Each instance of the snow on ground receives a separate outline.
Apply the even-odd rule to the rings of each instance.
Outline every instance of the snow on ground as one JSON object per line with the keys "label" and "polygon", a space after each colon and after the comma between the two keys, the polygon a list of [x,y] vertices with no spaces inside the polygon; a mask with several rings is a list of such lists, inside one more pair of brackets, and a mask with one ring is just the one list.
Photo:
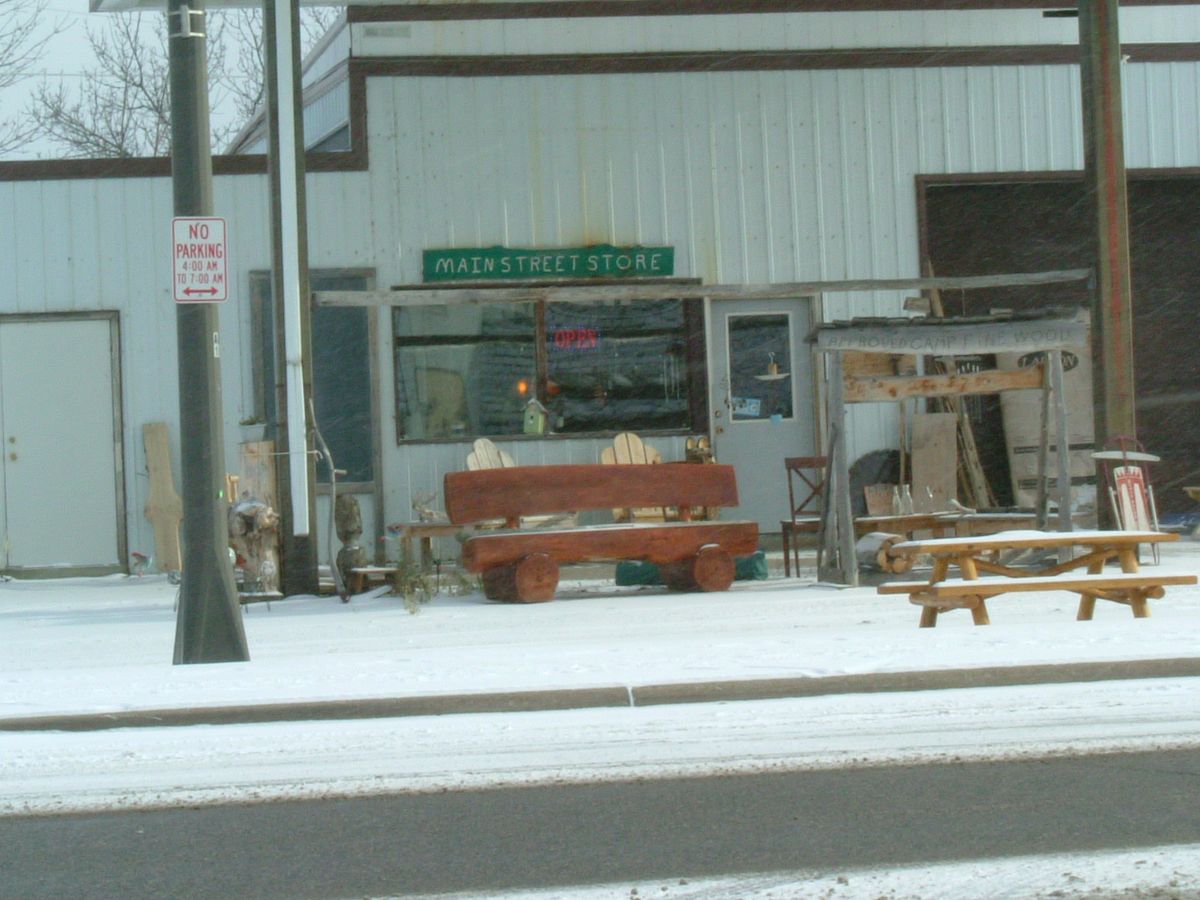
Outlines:
{"label": "snow on ground", "polygon": [[[172,667],[175,588],[159,577],[0,583],[0,718],[176,707],[672,683],[1057,663],[1197,657],[1200,588],[1170,587],[1147,620],[1134,620],[1126,607],[1100,601],[1094,622],[1076,623],[1074,595],[1046,593],[1000,597],[990,603],[992,626],[975,627],[966,611],[945,614],[936,629],[918,629],[919,611],[906,597],[814,584],[811,577],[738,584],[729,593],[682,595],[594,582],[567,584],[554,603],[521,607],[441,594],[413,616],[399,599],[377,590],[343,605],[335,598],[296,598],[244,608],[251,662]],[[0,732],[0,815],[603,779],[883,764],[953,758],[1010,758],[1093,751],[1200,746],[1200,706],[1193,678],[1095,682],[602,709],[74,732]],[[784,873],[723,880],[570,889],[570,897],[828,897],[1077,896],[1100,886],[1112,896],[1184,896],[1200,890],[1195,847],[1058,859],[972,863],[872,873]],[[1162,571],[1200,573],[1200,543],[1184,541],[1164,548]],[[1136,893],[1175,880],[1176,893]]]}
{"label": "snow on ground", "polygon": [[[737,583],[729,593],[672,595],[659,589],[615,588],[605,582],[566,585],[555,602],[527,606],[491,603],[479,596],[440,595],[413,616],[399,599],[377,591],[341,605],[336,598],[298,598],[244,608],[250,663],[172,667],[175,588],[159,577],[113,578],[0,583],[0,717],[233,704],[666,683],[1196,656],[1200,589],[1171,586],[1146,620],[1133,620],[1127,607],[1100,600],[1093,623],[1074,622],[1076,599],[1069,593],[1021,594],[989,600],[992,626],[974,627],[965,611],[945,613],[936,629],[918,629],[919,610],[902,595],[881,596],[871,587],[842,589],[801,579]],[[1200,573],[1200,543],[1188,541],[1166,546],[1160,571]]]}
{"label": "snow on ground", "polygon": [[[783,872],[710,879],[679,878],[634,884],[620,884],[541,891],[515,891],[488,895],[497,900],[722,900],[751,897],[767,900],[860,900],[962,900],[966,898],[1009,898],[1058,900],[1112,898],[1173,900],[1200,897],[1200,845],[1079,854],[1035,856],[829,873]],[[478,894],[439,895],[439,900],[473,900]]]}

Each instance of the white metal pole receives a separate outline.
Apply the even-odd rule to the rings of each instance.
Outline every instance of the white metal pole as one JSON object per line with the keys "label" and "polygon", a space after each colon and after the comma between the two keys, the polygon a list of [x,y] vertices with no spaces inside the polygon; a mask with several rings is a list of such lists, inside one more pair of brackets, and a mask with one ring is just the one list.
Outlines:
{"label": "white metal pole", "polygon": [[296,157],[296,77],[293,65],[293,20],[290,0],[275,0],[275,42],[276,82],[278,86],[279,177],[282,251],[281,260],[283,292],[285,372],[286,380],[289,483],[291,491],[293,535],[302,536],[310,533],[307,459],[306,398],[304,392],[304,364],[302,339],[300,282],[299,209]]}

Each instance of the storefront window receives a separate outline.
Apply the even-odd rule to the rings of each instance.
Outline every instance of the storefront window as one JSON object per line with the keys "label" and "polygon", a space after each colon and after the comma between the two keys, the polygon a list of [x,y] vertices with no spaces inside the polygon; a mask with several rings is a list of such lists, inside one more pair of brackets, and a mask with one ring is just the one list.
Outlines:
{"label": "storefront window", "polygon": [[[537,433],[575,434],[622,431],[691,430],[697,408],[702,409],[702,338],[697,317],[683,301],[618,301],[591,304],[543,303],[398,308],[394,310],[396,392],[400,440],[438,440]],[[541,405],[529,416],[531,399]]]}

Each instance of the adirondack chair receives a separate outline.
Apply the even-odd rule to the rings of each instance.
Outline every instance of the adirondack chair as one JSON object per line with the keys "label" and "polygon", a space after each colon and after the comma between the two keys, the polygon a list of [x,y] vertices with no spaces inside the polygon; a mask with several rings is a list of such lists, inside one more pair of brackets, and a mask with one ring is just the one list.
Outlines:
{"label": "adirondack chair", "polygon": [[[602,464],[628,465],[633,464],[656,464],[662,462],[661,455],[658,450],[642,441],[639,436],[631,432],[622,432],[615,436],[611,447],[606,447],[601,451],[600,460]],[[669,510],[661,507],[630,509],[613,509],[614,520],[618,522],[638,522],[665,521],[676,516],[669,515]]]}
{"label": "adirondack chair", "polygon": [[[512,455],[497,447],[489,438],[482,437],[473,441],[473,448],[467,457],[467,466],[469,471],[517,467]],[[564,513],[521,517],[520,524],[522,528],[552,527],[551,526],[567,527],[577,524],[577,513]],[[505,524],[502,519],[483,523],[476,527],[491,528],[501,528]]]}
{"label": "adirondack chair", "polygon": [[488,438],[479,438],[474,441],[472,450],[467,457],[467,465],[469,470],[474,471],[483,469],[506,468],[514,467],[516,463],[510,454],[496,447],[494,443]]}

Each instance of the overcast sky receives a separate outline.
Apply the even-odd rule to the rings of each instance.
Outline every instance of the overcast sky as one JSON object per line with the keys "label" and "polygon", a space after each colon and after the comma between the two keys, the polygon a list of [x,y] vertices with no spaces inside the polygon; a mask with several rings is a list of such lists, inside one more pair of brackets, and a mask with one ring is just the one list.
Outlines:
{"label": "overcast sky", "polygon": [[[41,59],[30,70],[28,79],[0,93],[0,119],[9,119],[22,115],[32,91],[42,78],[64,76],[78,81],[91,59],[91,52],[86,39],[85,26],[88,22],[97,23],[103,18],[98,14],[88,14],[88,0],[52,0],[48,5],[42,33],[50,32],[56,23],[61,24],[65,30],[53,37]],[[54,156],[54,148],[47,142],[38,142],[22,151],[9,154],[10,160]]]}

